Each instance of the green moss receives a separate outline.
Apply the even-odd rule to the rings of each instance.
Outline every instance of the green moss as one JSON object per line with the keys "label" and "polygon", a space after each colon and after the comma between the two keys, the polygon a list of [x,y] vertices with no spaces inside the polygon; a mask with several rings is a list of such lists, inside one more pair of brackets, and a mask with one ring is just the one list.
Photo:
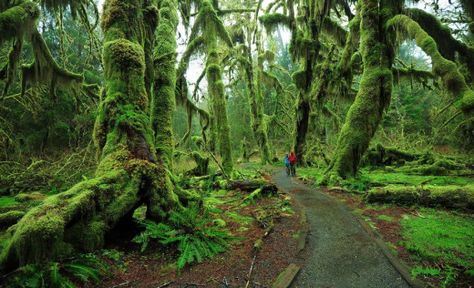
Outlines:
{"label": "green moss", "polygon": [[47,196],[39,192],[33,192],[31,193],[22,193],[18,194],[15,196],[15,200],[19,202],[28,202],[32,201],[36,202],[40,202],[46,198]]}
{"label": "green moss", "polygon": [[445,281],[449,270],[453,268],[466,271],[474,270],[474,237],[474,222],[471,217],[451,214],[446,212],[427,209],[422,209],[419,216],[408,216],[402,219],[401,223],[402,227],[403,244],[415,257],[421,261],[427,261],[433,263],[443,263],[443,265],[437,265],[442,268],[441,274]]}
{"label": "green moss", "polygon": [[104,241],[105,236],[103,231],[107,231],[108,229],[103,221],[99,220],[95,220],[87,223],[80,222],[75,225],[66,231],[64,238],[66,242],[72,243],[73,246],[78,248],[79,251],[85,253],[94,251],[103,247]]}
{"label": "green moss", "polygon": [[26,1],[18,5],[12,7],[0,13],[0,44],[15,37],[20,38],[25,34],[31,33],[35,26],[38,19],[40,15],[40,11],[37,4],[30,1]]}
{"label": "green moss", "polygon": [[377,218],[379,220],[387,222],[393,222],[394,218],[393,220],[393,217],[386,215],[380,214],[382,215],[378,215]]}
{"label": "green moss", "polygon": [[396,172],[389,172],[382,170],[371,171],[363,170],[360,175],[368,178],[370,182],[372,187],[381,186],[385,186],[391,184],[414,186],[425,184],[441,186],[450,185],[455,185],[464,186],[468,184],[472,184],[473,180],[467,177],[447,176],[430,176],[412,175],[404,173]]}
{"label": "green moss", "polygon": [[214,122],[211,122],[211,130],[214,129],[217,133],[219,152],[222,158],[222,165],[225,173],[230,174],[233,169],[233,163],[230,136],[230,131],[227,114],[227,107],[223,82],[222,79],[222,71],[220,67],[220,61],[218,53],[218,39],[224,40],[228,45],[232,46],[231,42],[221,20],[217,16],[216,12],[209,1],[204,1],[200,7],[199,17],[197,21],[206,17],[213,20],[209,21],[201,20],[204,27],[202,27],[207,51],[207,59],[206,63],[208,86],[208,94],[210,95],[212,108],[211,110],[215,117]]}
{"label": "green moss", "polygon": [[466,113],[473,113],[474,111],[474,91],[470,90],[469,90],[467,91],[466,91],[461,100],[460,105],[459,103],[459,108]]}
{"label": "green moss", "polygon": [[145,59],[144,55],[142,1],[106,0],[103,21],[105,41],[103,53],[105,81],[105,91],[102,96],[95,134],[101,150],[101,156],[96,173],[96,177],[79,183],[67,191],[47,198],[41,205],[30,210],[15,227],[14,233],[0,257],[1,268],[6,271],[28,264],[41,262],[67,256],[76,251],[90,251],[102,246],[105,234],[123,220],[130,220],[134,210],[143,204],[147,205],[147,217],[158,220],[164,218],[173,207],[179,206],[179,201],[173,192],[165,167],[156,160],[153,135],[149,114],[149,101],[145,85]]}
{"label": "green moss", "polygon": [[4,197],[0,197],[0,208],[7,207],[15,206],[19,204],[20,204],[16,199],[15,197],[7,196],[2,196]]}
{"label": "green moss", "polygon": [[270,33],[275,30],[278,26],[282,25],[285,26],[289,26],[290,22],[290,21],[289,17],[283,14],[279,13],[269,13],[271,14],[266,14],[259,17],[259,20]]}
{"label": "green moss", "polygon": [[454,98],[458,98],[460,101],[459,107],[466,113],[471,113],[474,108],[474,94],[473,92],[466,83],[464,77],[458,70],[457,65],[453,62],[443,57],[439,51],[436,41],[427,33],[421,28],[419,24],[407,16],[403,15],[398,15],[389,20],[387,24],[388,29],[393,29],[396,31],[401,31],[398,36],[415,40],[417,44],[427,55],[431,57],[433,68],[433,73],[440,77],[445,88],[451,93]]}
{"label": "green moss", "polygon": [[402,205],[409,205],[418,204],[426,206],[437,206],[449,208],[460,209],[474,210],[474,184],[469,184],[465,186],[457,186],[453,185],[443,186],[436,186],[432,185],[420,186],[388,185],[384,187],[373,188],[369,190],[367,197],[368,202],[396,203]]}
{"label": "green moss", "polygon": [[[378,5],[374,2],[368,1],[360,1],[361,5],[360,48],[364,69],[357,95],[347,114],[345,122],[341,129],[338,140],[334,157],[326,172],[326,176],[321,183],[334,184],[344,178],[355,176],[361,159],[366,150],[380,123],[383,113],[390,102],[392,83],[392,75],[393,49],[391,43],[386,39],[380,40],[383,33],[380,29],[379,21],[384,21],[380,18]],[[382,7],[387,9],[392,7]]]}
{"label": "green moss", "polygon": [[176,31],[178,23],[177,4],[177,0],[166,0],[160,2],[160,11],[159,9],[160,19],[159,24],[155,33],[156,43],[154,54],[154,69],[155,73],[154,86],[155,90],[152,99],[152,123],[155,134],[155,142],[158,156],[162,158],[166,166],[172,170],[174,144],[172,126],[172,115],[175,105],[176,69],[175,65],[177,48],[176,37]]}

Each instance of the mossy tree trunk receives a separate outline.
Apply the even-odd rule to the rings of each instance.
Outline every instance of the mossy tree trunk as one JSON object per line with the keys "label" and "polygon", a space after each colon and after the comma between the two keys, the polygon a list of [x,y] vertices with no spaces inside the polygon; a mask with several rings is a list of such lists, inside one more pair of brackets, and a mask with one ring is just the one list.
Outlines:
{"label": "mossy tree trunk", "polygon": [[156,34],[156,43],[154,55],[154,69],[155,73],[154,84],[154,94],[152,98],[152,117],[153,129],[155,133],[155,142],[157,154],[161,156],[166,166],[170,169],[172,169],[174,144],[172,126],[172,118],[175,105],[176,66],[176,53],[177,49],[176,34],[177,26],[179,21],[177,11],[178,11],[177,0],[161,0],[159,4],[159,11],[160,19]]}
{"label": "mossy tree trunk", "polygon": [[227,175],[233,170],[233,164],[230,137],[230,131],[227,114],[224,86],[222,76],[222,71],[220,67],[220,60],[218,54],[218,43],[216,37],[209,37],[207,47],[208,48],[206,68],[207,70],[206,74],[208,83],[208,92],[211,99],[212,110],[215,118],[214,122],[217,132],[219,152],[222,158],[222,165]]}
{"label": "mossy tree trunk", "polygon": [[[261,152],[260,151],[261,163],[264,164],[271,163],[271,156],[267,130],[268,130],[264,117],[264,109],[261,84],[263,80],[262,78],[263,62],[262,57],[257,57],[257,64],[255,67],[252,55],[252,37],[253,35],[248,27],[247,35],[246,54],[247,61],[245,67],[249,92],[249,100],[251,113],[252,127],[254,134],[256,140]],[[256,38],[257,55],[258,54],[262,53],[260,35],[258,28],[255,30]]]}
{"label": "mossy tree trunk", "polygon": [[157,220],[166,217],[168,211],[180,203],[169,187],[170,183],[164,168],[156,156],[149,112],[149,98],[145,85],[144,21],[144,0],[108,0],[105,2],[102,23],[105,39],[103,54],[105,81],[105,92],[99,108],[94,135],[101,157],[96,173],[95,178],[81,182],[66,192],[50,197],[39,206],[32,209],[20,220],[1,256],[1,265],[3,270],[11,270],[28,263],[37,263],[66,256],[74,252],[87,252],[102,247],[106,233],[132,216],[134,210],[143,204],[147,205],[147,217]]}
{"label": "mossy tree trunk", "polygon": [[384,26],[387,20],[401,10],[400,1],[380,0],[361,0],[360,50],[362,56],[363,66],[363,72],[358,93],[354,102],[349,110],[339,136],[334,156],[326,172],[325,182],[337,182],[341,178],[347,178],[356,174],[359,163],[379,125],[384,111],[390,102],[392,86],[392,74],[391,70],[394,56],[393,46],[387,36]]}
{"label": "mossy tree trunk", "polygon": [[322,22],[329,12],[326,8],[325,1],[310,1],[310,3],[301,7],[301,17],[304,21],[303,30],[299,29],[294,24],[294,28],[290,50],[295,58],[301,59],[303,68],[302,70],[294,74],[293,78],[299,89],[298,103],[296,115],[296,133],[295,137],[294,150],[298,158],[298,163],[305,166],[306,162],[304,158],[307,144],[307,137],[310,124],[311,104],[312,97],[311,96],[312,89],[317,76],[316,71],[317,62],[321,46],[319,38]]}
{"label": "mossy tree trunk", "polygon": [[218,17],[215,9],[210,1],[206,0],[201,3],[199,15],[196,22],[203,26],[204,32],[204,44],[206,48],[207,59],[206,60],[206,76],[208,84],[208,94],[210,98],[210,103],[212,108],[211,121],[211,134],[214,128],[218,141],[218,149],[219,153],[222,158],[222,166],[228,176],[233,169],[233,163],[230,136],[230,129],[227,114],[227,109],[224,86],[222,75],[221,62],[219,55],[219,38],[227,38],[229,37],[224,27],[222,22]]}

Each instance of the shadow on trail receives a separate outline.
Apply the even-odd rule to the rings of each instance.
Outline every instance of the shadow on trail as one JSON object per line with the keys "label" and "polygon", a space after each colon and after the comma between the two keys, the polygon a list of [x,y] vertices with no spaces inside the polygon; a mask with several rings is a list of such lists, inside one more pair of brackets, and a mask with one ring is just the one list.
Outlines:
{"label": "shadow on trail", "polygon": [[323,193],[312,187],[303,184],[293,178],[287,176],[283,169],[273,174],[272,180],[280,190],[291,194],[304,210],[307,218],[309,231],[305,248],[302,252],[302,269],[291,287],[316,287],[320,288],[333,287],[375,287],[379,288],[392,287],[410,287],[400,274],[387,259],[379,247],[345,206],[337,200]]}

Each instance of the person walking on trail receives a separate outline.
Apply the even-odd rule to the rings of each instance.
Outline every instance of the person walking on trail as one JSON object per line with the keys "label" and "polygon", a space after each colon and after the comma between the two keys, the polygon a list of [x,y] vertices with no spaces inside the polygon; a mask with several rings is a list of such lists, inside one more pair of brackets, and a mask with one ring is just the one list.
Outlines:
{"label": "person walking on trail", "polygon": [[288,159],[290,163],[290,172],[291,176],[296,176],[296,168],[297,158],[294,152],[291,152],[288,158]]}
{"label": "person walking on trail", "polygon": [[285,154],[284,161],[283,161],[285,166],[287,175],[290,176],[290,167],[289,154],[287,154],[289,153]]}

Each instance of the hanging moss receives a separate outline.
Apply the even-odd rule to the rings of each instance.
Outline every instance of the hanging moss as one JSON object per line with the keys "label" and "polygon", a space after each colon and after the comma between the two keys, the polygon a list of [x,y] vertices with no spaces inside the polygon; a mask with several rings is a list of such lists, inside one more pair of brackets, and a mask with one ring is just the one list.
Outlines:
{"label": "hanging moss", "polygon": [[279,13],[272,13],[270,14],[266,14],[259,17],[259,21],[263,24],[266,30],[270,33],[276,29],[280,25],[289,27],[288,26],[290,25],[290,21],[289,17],[283,14]]}
{"label": "hanging moss", "polygon": [[0,44],[4,42],[13,38],[20,38],[31,33],[34,29],[37,21],[40,15],[39,9],[36,3],[30,1],[26,1],[10,8],[0,13]]}
{"label": "hanging moss", "polygon": [[[222,165],[225,173],[228,174],[232,171],[233,165],[230,135],[230,130],[228,122],[225,93],[222,77],[221,62],[218,51],[218,40],[222,41],[229,46],[233,46],[232,40],[226,30],[222,21],[218,16],[215,9],[209,0],[205,0],[200,3],[199,10],[194,26],[191,32],[191,44],[198,39],[198,32],[201,31],[201,42],[206,49],[207,58],[206,63],[206,74],[208,85],[210,124],[211,135],[209,144],[211,153],[214,147],[213,141],[219,139],[218,145],[220,154],[222,158]],[[189,57],[197,46],[192,45],[194,49],[188,51],[187,57]]]}
{"label": "hanging moss", "polygon": [[326,17],[323,22],[321,29],[322,34],[323,33],[333,40],[338,46],[343,47],[344,47],[346,42],[348,32],[337,23],[335,21],[328,17]]}

